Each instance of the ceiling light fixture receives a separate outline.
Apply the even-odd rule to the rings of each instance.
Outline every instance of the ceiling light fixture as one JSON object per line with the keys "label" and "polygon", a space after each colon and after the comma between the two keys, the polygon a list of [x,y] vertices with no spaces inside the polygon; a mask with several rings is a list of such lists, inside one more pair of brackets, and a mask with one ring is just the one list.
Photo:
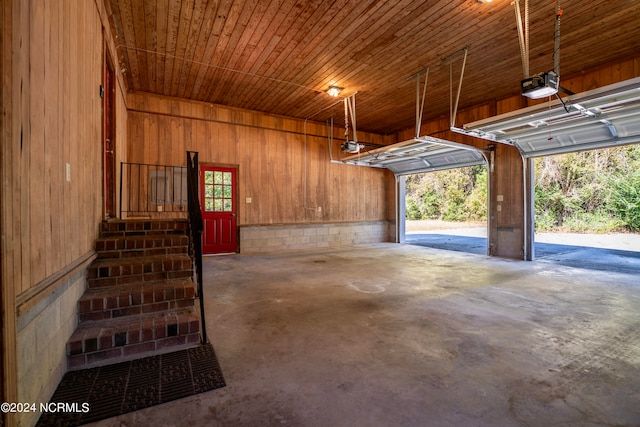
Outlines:
{"label": "ceiling light fixture", "polygon": [[482,4],[487,3],[489,3],[493,0],[477,0],[477,2]]}
{"label": "ceiling light fixture", "polygon": [[336,86],[332,86],[325,92],[329,95],[333,97],[337,97],[342,91],[344,89]]}

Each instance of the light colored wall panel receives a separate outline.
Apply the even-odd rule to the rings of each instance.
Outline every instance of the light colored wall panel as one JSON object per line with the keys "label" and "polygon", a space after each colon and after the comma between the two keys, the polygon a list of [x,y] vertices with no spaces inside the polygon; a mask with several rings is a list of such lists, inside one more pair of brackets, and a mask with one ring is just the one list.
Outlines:
{"label": "light colored wall panel", "polygon": [[[21,315],[18,322],[18,393],[21,402],[46,402],[54,392],[59,380],[66,371],[66,344],[68,337],[74,332],[77,322],[77,302],[84,292],[86,279],[82,270],[61,285],[55,292]],[[19,414],[20,424],[26,426],[35,424],[40,413],[27,413]]]}
{"label": "light colored wall panel", "polygon": [[368,222],[334,223],[261,226],[246,226],[240,228],[240,237],[242,244],[241,252],[246,254],[284,252],[291,252],[299,250],[310,250],[384,242],[388,242],[390,233],[388,221],[372,221]]}

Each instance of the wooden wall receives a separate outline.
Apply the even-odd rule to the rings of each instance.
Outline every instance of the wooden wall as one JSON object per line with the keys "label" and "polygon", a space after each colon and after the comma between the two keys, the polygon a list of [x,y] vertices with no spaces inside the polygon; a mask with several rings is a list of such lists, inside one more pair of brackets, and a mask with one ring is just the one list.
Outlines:
{"label": "wooden wall", "polygon": [[[0,264],[0,385],[0,402],[7,402],[7,391],[10,398],[15,397],[15,389],[6,386],[8,380],[16,381],[17,373],[14,368],[12,373],[7,372],[8,368],[15,365],[17,355],[15,351],[15,333],[7,333],[7,328],[15,331],[15,310],[6,310],[4,300],[14,301],[15,297],[14,288],[7,285],[9,279],[5,275],[4,254],[5,200],[5,189],[1,186],[0,197],[0,230],[2,237],[0,244],[1,257]],[[12,39],[10,35],[12,26],[12,15],[11,4],[3,0],[0,5],[0,97],[2,101],[0,113],[0,179],[4,179],[6,170],[9,166],[6,162],[7,156],[2,148],[11,137],[11,127],[10,117],[7,113],[8,105],[4,100],[11,99],[11,79],[12,73],[10,72]],[[0,425],[6,425],[6,413],[0,413]],[[6,347],[11,348],[10,355]]]}
{"label": "wooden wall", "polygon": [[[13,276],[20,295],[91,250],[96,231],[96,223],[100,216],[101,192],[101,153],[102,105],[98,90],[102,79],[102,35],[100,21],[94,4],[86,2],[20,2],[19,28],[21,29],[17,67],[18,73],[14,82],[18,87],[14,93],[18,95],[13,118],[15,133],[11,145],[15,157],[12,192],[15,196],[12,215],[15,243],[20,243],[19,252],[15,252]],[[67,166],[70,174],[67,178]]]}
{"label": "wooden wall", "polygon": [[[103,27],[108,28],[108,16],[101,1],[50,0],[2,0],[2,105],[1,178],[3,183],[0,209],[2,238],[2,284],[5,391],[7,400],[16,400],[15,370],[16,318],[56,291],[66,277],[91,258],[100,220],[103,214],[102,161],[103,106],[99,91],[103,80],[105,45]],[[113,41],[107,40],[107,48],[115,52]],[[124,101],[120,90],[119,102],[122,110]]]}
{"label": "wooden wall", "polygon": [[[294,224],[310,222],[376,221],[389,219],[388,203],[393,203],[393,195],[388,195],[387,181],[394,177],[386,170],[331,163],[325,124],[292,119],[178,99],[132,92],[127,99],[128,111],[128,132],[127,161],[132,162],[172,165],[185,165],[185,151],[198,151],[201,163],[232,165],[238,166],[239,200],[238,225]],[[339,136],[343,129],[334,129],[336,137],[332,151],[334,159],[343,156],[339,149]],[[388,142],[383,136],[362,134],[361,139],[380,144]],[[245,203],[246,198],[252,198],[252,204]]]}

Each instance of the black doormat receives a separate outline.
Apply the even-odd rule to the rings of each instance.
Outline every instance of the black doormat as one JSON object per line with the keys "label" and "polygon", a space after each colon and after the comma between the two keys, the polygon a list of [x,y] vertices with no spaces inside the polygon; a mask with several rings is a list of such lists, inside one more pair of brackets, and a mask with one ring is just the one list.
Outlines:
{"label": "black doormat", "polygon": [[43,408],[37,426],[75,426],[89,423],[219,388],[226,386],[213,347],[209,344],[184,350],[111,365],[69,372],[63,377],[50,402]]}

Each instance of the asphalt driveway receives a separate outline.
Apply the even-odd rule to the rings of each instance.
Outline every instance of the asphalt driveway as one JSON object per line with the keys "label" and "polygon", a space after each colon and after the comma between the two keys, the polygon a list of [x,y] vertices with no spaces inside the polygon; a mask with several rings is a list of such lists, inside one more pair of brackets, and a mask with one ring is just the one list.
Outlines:
{"label": "asphalt driveway", "polygon": [[[535,238],[535,260],[539,262],[548,262],[561,265],[605,271],[614,271],[640,275],[640,235],[620,233],[612,234],[539,233],[538,233]],[[455,229],[420,231],[407,232],[405,243],[415,245],[453,251],[486,255],[487,249],[486,228],[465,228]]]}

